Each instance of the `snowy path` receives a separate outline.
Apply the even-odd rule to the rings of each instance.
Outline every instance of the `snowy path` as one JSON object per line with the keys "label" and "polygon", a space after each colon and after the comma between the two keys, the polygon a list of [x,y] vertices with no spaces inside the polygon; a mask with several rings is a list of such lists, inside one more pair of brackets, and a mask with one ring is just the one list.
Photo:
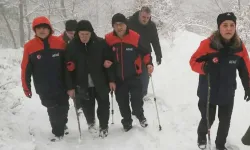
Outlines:
{"label": "snowy path", "polygon": [[[189,66],[189,59],[194,50],[196,49],[203,38],[192,33],[184,32],[176,39],[173,47],[169,48],[167,42],[162,40],[164,59],[161,66],[156,66],[153,78],[162,127],[162,131],[159,131],[154,102],[152,97],[152,101],[145,102],[144,109],[149,123],[149,127],[145,129],[141,128],[138,121],[135,118],[133,123],[134,127],[132,130],[126,133],[122,131],[122,127],[120,122],[121,118],[116,102],[114,101],[115,111],[114,118],[115,124],[110,126],[109,134],[107,138],[103,139],[93,137],[88,133],[85,119],[81,116],[82,138],[82,142],[78,143],[79,136],[75,112],[72,103],[69,113],[69,121],[68,125],[70,133],[62,141],[55,143],[51,143],[48,139],[51,135],[50,130],[50,126],[46,110],[40,103],[37,95],[34,93],[32,99],[24,98],[20,83],[16,84],[11,84],[5,87],[12,89],[7,93],[9,94],[3,103],[1,101],[0,112],[0,150],[76,150],[80,149],[107,150],[193,150],[198,149],[196,145],[196,131],[200,116],[197,105],[198,99],[196,96],[196,91],[198,82],[198,75],[192,72]],[[238,90],[236,94],[235,105],[232,119],[232,123],[228,139],[229,143],[233,145],[237,145],[241,150],[246,150],[250,147],[243,146],[240,140],[245,131],[250,124],[249,115],[250,111],[248,108],[250,103],[246,103],[243,99],[244,96],[240,80],[238,82]],[[9,65],[15,68],[8,67],[3,71],[2,66],[0,74],[1,85],[9,78],[12,80],[19,80],[20,74],[20,68],[19,64]],[[8,56],[6,54],[7,50],[0,50],[0,64],[7,64],[12,61],[11,57],[20,59],[20,55],[14,52]],[[211,132],[213,146],[216,133],[218,119],[215,122]],[[149,87],[152,95],[151,84]],[[17,103],[17,107],[13,107]],[[19,98],[20,102],[16,99]]]}

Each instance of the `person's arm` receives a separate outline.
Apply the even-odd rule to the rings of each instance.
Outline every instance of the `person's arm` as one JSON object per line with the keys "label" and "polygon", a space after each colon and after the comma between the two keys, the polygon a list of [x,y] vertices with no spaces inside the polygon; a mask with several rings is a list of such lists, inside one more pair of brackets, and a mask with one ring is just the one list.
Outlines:
{"label": "person's arm", "polygon": [[140,44],[141,42],[140,43],[141,38],[139,36],[137,51],[138,53],[141,57],[142,58],[138,57],[135,62],[139,67],[141,65],[139,65],[141,62],[141,60],[143,64],[146,65],[149,75],[151,75],[154,69],[152,61],[152,58],[151,53],[145,51],[144,47]]}
{"label": "person's arm", "polygon": [[[104,66],[106,69],[106,71],[108,78],[109,82],[115,82],[115,65],[114,54],[111,47],[109,46],[105,40],[104,41],[104,57],[103,55],[104,59]],[[108,67],[106,66],[105,65],[105,63],[108,63]]]}
{"label": "person's arm", "polygon": [[199,46],[195,53],[191,56],[191,58],[189,62],[192,70],[195,72],[200,73],[198,74],[203,74],[203,75],[205,74],[204,69],[205,61],[196,61],[198,60],[202,57],[203,57],[208,53],[207,50],[207,45],[206,41],[202,41]]}
{"label": "person's arm", "polygon": [[161,64],[162,54],[162,52],[159,39],[158,32],[155,24],[153,22],[153,26],[152,28],[153,32],[151,33],[153,33],[152,37],[152,41],[151,42],[156,56],[156,60],[158,64]]}
{"label": "person's arm", "polygon": [[243,46],[243,50],[240,55],[241,55],[241,57],[238,68],[239,76],[242,82],[242,84],[246,92],[249,88],[250,82],[250,62],[248,53],[245,46],[244,45],[245,44],[242,44]]}
{"label": "person's arm", "polygon": [[67,88],[67,90],[70,90],[75,89],[74,80],[73,78],[76,78],[74,77],[76,64],[73,52],[74,50],[74,46],[72,44],[68,44],[67,46],[64,54],[66,70],[65,73],[65,80]]}
{"label": "person's arm", "polygon": [[22,85],[25,95],[30,98],[32,97],[31,86],[31,81],[32,69],[32,65],[31,63],[27,45],[24,46],[24,51],[22,60],[21,65],[21,77]]}

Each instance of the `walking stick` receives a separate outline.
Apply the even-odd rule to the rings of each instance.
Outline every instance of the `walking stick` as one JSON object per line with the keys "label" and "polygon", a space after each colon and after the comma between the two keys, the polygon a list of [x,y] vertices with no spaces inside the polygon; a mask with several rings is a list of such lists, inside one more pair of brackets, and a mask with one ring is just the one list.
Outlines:
{"label": "walking stick", "polygon": [[112,120],[112,124],[114,124],[114,114],[113,101],[113,91],[111,91],[111,104],[112,110],[111,108]]}
{"label": "walking stick", "polygon": [[157,115],[159,127],[159,131],[163,130],[162,129],[160,122],[159,114],[157,105],[156,101],[156,97],[155,93],[154,88],[152,77],[152,75],[150,75],[151,82],[153,91],[154,99],[155,104],[156,108]]}
{"label": "walking stick", "polygon": [[75,110],[77,118],[78,125],[79,133],[79,141],[81,141],[81,130],[79,116],[77,111],[76,102],[76,98],[73,98]]}

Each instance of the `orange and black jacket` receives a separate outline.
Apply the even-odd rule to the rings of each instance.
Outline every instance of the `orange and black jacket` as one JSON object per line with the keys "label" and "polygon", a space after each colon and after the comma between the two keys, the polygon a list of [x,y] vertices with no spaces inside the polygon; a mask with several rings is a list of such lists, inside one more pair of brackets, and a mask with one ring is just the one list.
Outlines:
{"label": "orange and black jacket", "polygon": [[[24,45],[24,50],[23,57],[21,65],[21,73],[22,85],[23,89],[27,91],[31,91],[31,76],[33,76],[33,80],[34,84],[37,94],[50,97],[52,95],[57,95],[61,93],[65,93],[66,89],[64,83],[64,74],[66,67],[64,64],[64,57],[65,43],[59,38],[55,36],[51,35],[48,38],[43,40],[38,37],[33,38]],[[50,25],[47,21],[39,18],[35,24],[39,24],[46,23]]]}
{"label": "orange and black jacket", "polygon": [[144,52],[142,47],[139,46],[139,42],[140,38],[139,34],[132,30],[127,30],[126,34],[122,39],[117,36],[115,32],[112,32],[105,35],[105,40],[109,47],[107,54],[110,54],[108,60],[111,60],[113,63],[111,67],[114,70],[115,74],[112,80],[116,80],[114,79],[117,78],[124,80],[127,78],[139,75],[142,73],[142,65],[145,65],[152,64],[152,61],[150,53],[146,53]]}
{"label": "orange and black jacket", "polygon": [[236,83],[237,69],[240,77],[244,88],[246,91],[249,87],[250,75],[250,64],[248,53],[243,43],[238,47],[228,44],[222,45],[219,49],[218,45],[218,41],[215,41],[210,38],[206,39],[201,42],[199,47],[195,53],[191,56],[190,63],[192,70],[200,74],[199,78],[199,82],[197,94],[200,100],[206,101],[208,94],[208,74],[204,69],[207,62],[197,62],[197,59],[205,55],[209,54],[214,57],[210,59],[212,60],[209,67],[210,87],[210,103],[215,104],[222,105],[231,103],[234,101],[235,91],[237,86]]}

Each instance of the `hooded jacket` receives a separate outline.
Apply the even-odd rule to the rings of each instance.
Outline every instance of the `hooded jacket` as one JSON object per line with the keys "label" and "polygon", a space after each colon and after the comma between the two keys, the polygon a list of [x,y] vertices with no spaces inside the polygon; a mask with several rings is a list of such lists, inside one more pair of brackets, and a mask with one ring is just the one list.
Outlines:
{"label": "hooded jacket", "polygon": [[67,87],[69,90],[72,89],[76,89],[76,87],[87,90],[87,88],[92,87],[94,86],[101,97],[101,98],[105,98],[107,95],[109,91],[109,80],[107,70],[103,65],[105,58],[105,51],[107,47],[107,46],[104,40],[96,35],[94,31],[91,31],[91,37],[87,44],[83,43],[82,43],[78,35],[79,30],[81,30],[79,27],[76,31],[75,36],[72,40],[67,46],[66,51],[66,60],[68,71],[69,73],[70,71],[70,78],[67,78]]}
{"label": "hooded jacket", "polygon": [[[236,89],[237,85],[236,80],[236,71],[238,70],[240,78],[241,78],[244,89],[248,91],[250,80],[250,63],[248,53],[244,44],[240,42],[239,46],[233,41],[227,44],[223,43],[217,35],[214,35],[206,39],[201,42],[199,47],[195,53],[191,56],[190,63],[192,70],[200,74],[199,77],[199,82],[197,94],[201,101],[207,101],[208,91],[208,85],[209,83],[211,88],[210,93],[210,103],[216,105],[224,105],[233,103]],[[206,55],[209,54],[213,54],[212,63],[210,63],[209,80],[210,81],[208,84],[208,77],[204,70],[204,66],[206,62],[197,62],[196,60],[202,56]]]}
{"label": "hooded jacket", "polygon": [[[38,17],[33,20],[32,26],[34,31],[36,26],[43,24],[49,25],[51,33],[46,39],[42,39],[36,36],[24,45],[24,50],[23,57],[21,65],[21,73],[22,85],[23,89],[27,91],[31,91],[31,76],[33,76],[33,80],[36,92],[38,94],[44,98],[42,99],[49,99],[54,96],[64,94],[66,93],[66,89],[64,75],[64,71],[66,70],[66,66],[64,64],[64,54],[65,46],[64,41],[57,37],[52,35],[53,32],[52,27],[49,21],[46,17]],[[48,106],[53,105],[58,102],[42,100],[43,105]]]}

